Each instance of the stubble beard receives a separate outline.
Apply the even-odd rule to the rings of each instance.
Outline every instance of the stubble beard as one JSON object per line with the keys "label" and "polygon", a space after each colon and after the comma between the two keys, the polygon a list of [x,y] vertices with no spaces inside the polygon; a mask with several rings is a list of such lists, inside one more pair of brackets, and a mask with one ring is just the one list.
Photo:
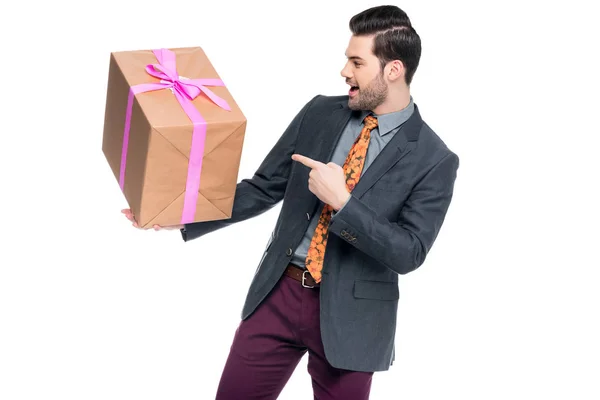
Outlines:
{"label": "stubble beard", "polygon": [[356,97],[349,99],[348,104],[349,108],[353,110],[372,110],[376,108],[386,100],[388,93],[388,88],[380,73],[365,87],[361,87]]}

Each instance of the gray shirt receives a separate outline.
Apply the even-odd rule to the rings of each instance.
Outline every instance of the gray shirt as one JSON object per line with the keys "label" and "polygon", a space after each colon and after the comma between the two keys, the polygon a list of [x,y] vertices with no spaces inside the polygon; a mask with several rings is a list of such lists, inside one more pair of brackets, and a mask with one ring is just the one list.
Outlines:
{"label": "gray shirt", "polygon": [[[362,174],[371,165],[373,161],[386,145],[398,131],[403,123],[411,116],[414,110],[414,105],[412,95],[409,104],[407,107],[399,111],[382,115],[377,115],[368,111],[354,112],[351,118],[345,128],[333,153],[331,161],[342,167],[355,140],[362,130],[364,118],[370,113],[378,118],[378,126],[371,131],[371,137],[367,151]],[[313,216],[309,225],[300,243],[293,254],[290,262],[305,269],[305,261],[308,249],[318,222],[322,208],[318,208]],[[331,218],[335,218],[335,214]]]}

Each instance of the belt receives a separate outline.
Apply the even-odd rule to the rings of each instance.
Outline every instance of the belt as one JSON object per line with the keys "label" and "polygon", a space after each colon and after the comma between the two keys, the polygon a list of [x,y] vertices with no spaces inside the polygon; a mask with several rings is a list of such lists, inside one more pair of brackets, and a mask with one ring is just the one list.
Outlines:
{"label": "belt", "polygon": [[288,264],[284,274],[302,283],[302,286],[308,288],[319,288],[320,284],[316,283],[314,279],[308,270],[299,267],[293,264]]}

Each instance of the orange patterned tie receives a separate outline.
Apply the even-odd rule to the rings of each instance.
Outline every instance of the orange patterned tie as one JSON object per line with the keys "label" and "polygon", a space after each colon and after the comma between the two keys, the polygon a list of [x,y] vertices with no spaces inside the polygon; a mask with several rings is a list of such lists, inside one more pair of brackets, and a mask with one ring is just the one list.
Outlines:
{"label": "orange patterned tie", "polygon": [[[355,141],[347,157],[343,166],[344,173],[346,177],[346,186],[348,191],[351,192],[359,181],[364,164],[370,139],[370,132],[379,124],[375,117],[368,115],[364,120],[364,126],[360,134]],[[307,268],[317,283],[321,281],[321,272],[323,264],[325,249],[327,242],[329,222],[331,218],[332,208],[329,204],[325,204],[320,216],[316,229],[309,247],[305,263]]]}

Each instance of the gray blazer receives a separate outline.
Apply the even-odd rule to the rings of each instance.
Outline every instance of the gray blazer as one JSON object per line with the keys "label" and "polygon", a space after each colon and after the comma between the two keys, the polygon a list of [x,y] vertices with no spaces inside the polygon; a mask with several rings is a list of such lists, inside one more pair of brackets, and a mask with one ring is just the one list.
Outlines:
{"label": "gray blazer", "polygon": [[[320,293],[321,335],[327,359],[333,367],[358,371],[387,371],[395,358],[394,346],[399,295],[398,276],[412,271],[422,265],[440,230],[451,200],[459,163],[459,159],[423,120],[415,103],[415,111],[361,177],[351,194],[351,198],[331,223],[322,274]],[[241,316],[247,319],[280,279],[309,223],[307,216],[320,211],[324,204],[308,189],[309,168],[291,159],[292,153],[298,153],[325,163],[329,162],[334,148],[351,114],[347,104],[348,96],[315,96],[303,107],[268,154],[252,178],[243,179],[237,185],[231,219],[187,224],[182,232],[183,239],[187,241],[233,224],[262,214],[283,200],[281,211],[250,285]]]}

